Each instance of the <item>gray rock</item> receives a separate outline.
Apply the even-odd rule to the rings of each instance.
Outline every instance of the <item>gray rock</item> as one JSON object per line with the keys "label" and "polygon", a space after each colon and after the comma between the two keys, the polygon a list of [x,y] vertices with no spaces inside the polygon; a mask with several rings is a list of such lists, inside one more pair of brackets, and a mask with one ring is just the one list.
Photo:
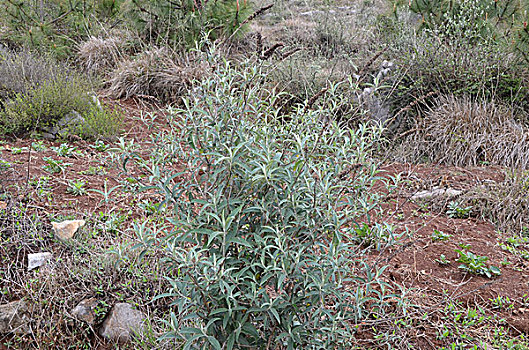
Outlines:
{"label": "gray rock", "polygon": [[41,135],[43,139],[52,141],[56,139],[56,134],[54,134],[47,132],[42,132],[42,135]]}
{"label": "gray rock", "polygon": [[134,332],[139,332],[142,330],[143,326],[144,315],[140,311],[133,309],[131,305],[126,303],[119,303],[114,306],[105,320],[100,331],[100,335],[110,340],[118,342],[125,342],[130,340]]}
{"label": "gray rock", "polygon": [[28,310],[26,303],[22,300],[18,300],[7,304],[0,305],[0,333],[10,333],[23,334],[29,332],[29,328],[27,324],[30,318],[27,316]]}
{"label": "gray rock", "polygon": [[48,128],[44,128],[42,134],[43,138],[50,140],[54,140],[58,135],[63,137],[68,135],[70,131],[75,129],[79,126],[85,123],[86,121],[77,111],[73,110],[60,119],[56,124]]}
{"label": "gray rock", "polygon": [[75,125],[73,124],[78,125],[85,122],[85,119],[76,111],[74,110],[67,114],[56,123],[56,126],[61,127]]}
{"label": "gray rock", "polygon": [[419,200],[430,199],[436,197],[440,197],[451,198],[456,197],[462,194],[464,192],[459,190],[447,188],[447,189],[443,188],[435,187],[430,191],[429,190],[421,191],[417,193],[410,198],[413,200]]}
{"label": "gray rock", "polygon": [[74,317],[79,320],[85,322],[90,325],[94,324],[96,319],[95,308],[97,307],[98,301],[94,298],[90,298],[81,301],[71,312]]}
{"label": "gray rock", "polygon": [[28,271],[30,271],[36,268],[44,265],[52,258],[52,254],[48,252],[44,252],[40,253],[28,254]]}

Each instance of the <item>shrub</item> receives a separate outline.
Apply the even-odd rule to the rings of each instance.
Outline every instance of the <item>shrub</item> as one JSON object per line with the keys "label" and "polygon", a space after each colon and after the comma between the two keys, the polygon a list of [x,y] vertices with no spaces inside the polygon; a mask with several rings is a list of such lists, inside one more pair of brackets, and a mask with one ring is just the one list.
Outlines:
{"label": "shrub", "polygon": [[3,100],[12,96],[18,93],[26,93],[30,88],[47,81],[52,81],[66,68],[63,66],[59,66],[54,60],[47,56],[36,55],[28,51],[12,52],[7,50],[1,53],[0,64],[0,98]]}
{"label": "shrub", "polygon": [[448,0],[414,0],[409,2],[409,8],[414,12],[421,15],[422,19],[421,27],[439,33],[443,36],[453,37],[458,36],[470,43],[479,43],[485,41],[491,41],[497,44],[504,44],[504,48],[513,53],[517,53],[522,60],[529,62],[528,52],[529,32],[527,26],[527,13],[529,6],[527,2],[511,0],[466,0],[455,2]]}
{"label": "shrub", "polygon": [[107,136],[119,128],[119,119],[118,114],[112,114],[94,101],[94,96],[89,93],[93,88],[92,83],[83,76],[72,71],[65,66],[58,64],[48,57],[39,56],[28,52],[21,53],[9,53],[0,64],[0,72],[4,73],[0,79],[3,102],[3,108],[0,112],[0,133],[5,134],[20,134],[53,126],[58,121],[65,116],[75,111],[87,120],[82,134],[95,136],[101,134]]}
{"label": "shrub", "polygon": [[529,129],[523,124],[516,121],[517,117],[512,109],[493,102],[477,102],[469,98],[459,98],[452,96],[439,98],[435,105],[425,116],[403,143],[402,148],[408,155],[407,160],[418,160],[425,156],[432,162],[460,166],[476,166],[484,164],[495,164],[524,169],[529,168],[529,145],[526,141],[529,137]]}
{"label": "shrub", "polygon": [[82,114],[86,113],[90,108],[91,103],[91,98],[86,92],[86,82],[76,79],[68,79],[65,77],[58,77],[52,81],[46,81],[31,88],[25,93],[17,93],[4,104],[5,109],[0,114],[0,124],[2,125],[3,133],[10,133],[18,134],[30,131],[36,128],[48,127],[52,125],[61,118],[72,111],[77,111]]}
{"label": "shrub", "polygon": [[101,138],[106,139],[111,139],[116,137],[121,131],[123,124],[123,113],[121,109],[114,107],[114,109],[105,106],[101,108],[91,108],[83,115],[85,122],[70,131],[74,134],[76,134],[85,139],[97,139]]}
{"label": "shrub", "polygon": [[416,31],[412,24],[395,23],[390,19],[386,19],[379,24],[383,42],[388,42],[389,48],[386,54],[393,60],[398,69],[395,73],[395,92],[390,100],[394,111],[398,112],[424,97],[429,95],[431,97],[414,106],[419,108],[430,105],[433,100],[441,95],[471,96],[477,98],[494,99],[517,108],[529,110],[526,69],[512,52],[506,51],[504,46],[491,42],[482,42],[478,44],[469,43],[467,38],[461,36],[443,37],[437,32]]}
{"label": "shrub", "polygon": [[[164,336],[183,339],[190,346],[232,349],[241,347],[264,348],[271,345],[281,348],[348,348],[352,340],[351,322],[359,322],[374,313],[383,318],[388,285],[379,279],[382,270],[354,260],[361,259],[361,251],[344,232],[354,232],[355,222],[373,224],[369,219],[377,207],[377,195],[372,190],[379,171],[370,156],[380,136],[381,129],[364,125],[355,130],[342,128],[330,119],[336,106],[333,87],[322,107],[315,110],[297,108],[284,120],[273,106],[280,96],[263,88],[264,75],[251,66],[241,71],[235,70],[227,63],[217,62],[216,74],[204,80],[184,102],[185,108],[173,110],[169,117],[170,130],[158,136],[152,159],[140,163],[151,172],[152,187],[166,198],[162,204],[174,229],[162,237],[139,234],[145,250],[167,247],[164,257],[172,272],[166,276],[172,287],[162,298],[169,297],[174,308],[168,321],[172,331]],[[187,170],[182,173],[174,171],[175,161]]]}

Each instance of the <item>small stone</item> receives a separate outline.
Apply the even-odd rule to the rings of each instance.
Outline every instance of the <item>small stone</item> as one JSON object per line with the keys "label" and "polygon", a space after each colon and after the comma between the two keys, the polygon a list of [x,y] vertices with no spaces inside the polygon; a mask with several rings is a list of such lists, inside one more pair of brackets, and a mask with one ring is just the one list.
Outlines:
{"label": "small stone", "polygon": [[28,254],[28,271],[30,271],[38,267],[45,265],[49,259],[50,260],[52,258],[52,254],[48,252],[44,252],[40,253]]}
{"label": "small stone", "polygon": [[85,226],[85,220],[68,220],[61,222],[51,222],[54,232],[57,237],[63,240],[67,240],[72,238],[79,228]]}
{"label": "small stone", "polygon": [[14,301],[8,304],[0,305],[0,333],[12,333],[21,334],[29,332],[29,327],[27,325],[28,319],[27,315],[28,309],[26,303],[22,300]]}
{"label": "small stone", "polygon": [[100,335],[113,341],[120,342],[125,342],[129,341],[134,332],[139,332],[142,330],[144,317],[143,313],[137,310],[133,309],[131,305],[127,303],[119,303],[114,306],[105,320],[100,331]]}
{"label": "small stone", "polygon": [[86,299],[80,302],[71,312],[74,317],[79,320],[87,323],[92,326],[95,322],[96,316],[94,309],[97,307],[98,301],[94,298],[89,298],[91,299]]}

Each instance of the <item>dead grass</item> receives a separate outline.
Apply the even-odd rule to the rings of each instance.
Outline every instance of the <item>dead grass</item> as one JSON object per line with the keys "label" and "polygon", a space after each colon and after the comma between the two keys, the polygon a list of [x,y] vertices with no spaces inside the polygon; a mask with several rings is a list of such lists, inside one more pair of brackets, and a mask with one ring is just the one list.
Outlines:
{"label": "dead grass", "polygon": [[117,66],[123,55],[122,51],[125,44],[125,38],[118,36],[114,36],[106,38],[91,37],[86,41],[80,44],[78,51],[78,60],[83,69],[88,72],[98,74],[105,74]]}
{"label": "dead grass", "polygon": [[191,53],[179,55],[166,48],[152,48],[131,59],[123,61],[111,74],[108,83],[108,94],[114,98],[128,98],[132,97],[155,98],[163,102],[175,102],[190,89],[195,79],[199,80],[207,74],[209,70],[208,63],[197,54]]}
{"label": "dead grass", "polygon": [[445,96],[438,99],[434,107],[429,110],[403,142],[400,151],[402,158],[411,162],[422,160],[426,157],[428,161],[442,164],[460,166],[475,166],[492,164],[521,169],[529,169],[529,127],[515,121],[518,119],[512,109],[494,102],[475,101],[464,97]]}
{"label": "dead grass", "polygon": [[464,199],[467,205],[473,205],[473,211],[482,217],[495,223],[499,230],[529,236],[529,172],[525,171],[510,172],[503,183],[498,184],[492,183],[475,188],[465,194]]}

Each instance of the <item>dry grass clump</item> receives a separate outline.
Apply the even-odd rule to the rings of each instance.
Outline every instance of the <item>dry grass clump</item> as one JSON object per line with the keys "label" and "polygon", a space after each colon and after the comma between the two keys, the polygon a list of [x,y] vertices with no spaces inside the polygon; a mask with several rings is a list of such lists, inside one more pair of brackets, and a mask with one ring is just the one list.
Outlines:
{"label": "dry grass clump", "polygon": [[92,37],[80,44],[78,51],[78,61],[85,71],[97,74],[106,73],[117,66],[122,56],[122,49],[124,45],[124,38],[117,36],[114,36],[106,38]]}
{"label": "dry grass clump", "polygon": [[459,166],[476,166],[486,164],[493,164],[522,169],[529,169],[529,127],[516,121],[518,117],[512,109],[494,102],[477,102],[469,98],[464,97],[444,96],[437,100],[434,107],[429,110],[404,141],[401,150],[405,155],[403,160],[414,161],[427,157],[430,162]]}
{"label": "dry grass clump", "polygon": [[473,205],[473,210],[482,216],[494,222],[500,230],[515,233],[529,235],[529,195],[529,172],[525,171],[508,173],[504,182],[500,184],[491,184],[473,189],[464,195],[464,199],[467,205]]}
{"label": "dry grass clump", "polygon": [[144,97],[157,99],[163,102],[175,102],[191,88],[194,80],[200,80],[210,71],[208,63],[199,54],[191,53],[179,55],[165,48],[154,48],[123,62],[110,74],[108,94],[114,98]]}

